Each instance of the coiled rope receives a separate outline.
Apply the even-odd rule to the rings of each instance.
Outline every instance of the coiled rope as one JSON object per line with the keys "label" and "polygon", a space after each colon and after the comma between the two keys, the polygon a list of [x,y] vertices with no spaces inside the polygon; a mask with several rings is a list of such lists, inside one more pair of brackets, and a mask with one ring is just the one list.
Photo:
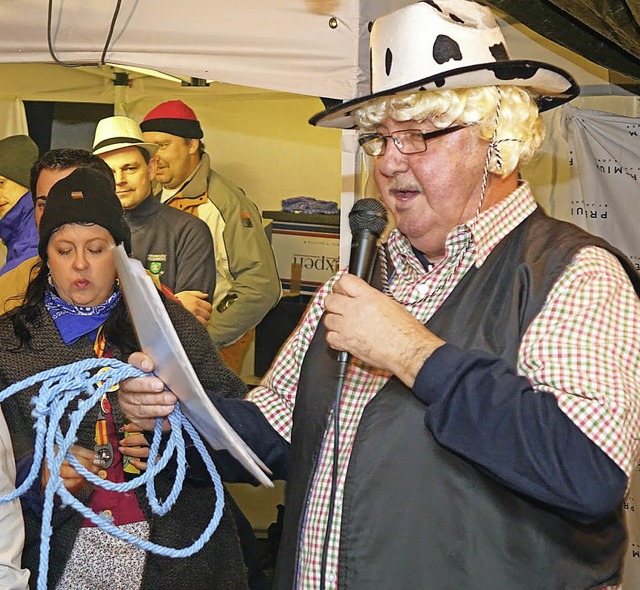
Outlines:
{"label": "coiled rope", "polygon": [[[70,448],[77,440],[77,432],[80,424],[88,412],[108,390],[127,378],[147,375],[133,366],[111,358],[93,358],[41,372],[17,383],[0,392],[0,403],[14,394],[35,384],[42,383],[38,394],[32,398],[36,434],[33,463],[26,479],[15,491],[0,497],[0,503],[8,503],[25,493],[40,475],[43,458],[51,473],[45,489],[40,546],[40,564],[37,583],[38,590],[46,590],[55,494],[61,499],[63,506],[69,505],[104,531],[143,550],[174,558],[188,557],[196,553],[210,540],[220,521],[224,506],[224,490],[215,466],[199,435],[180,410],[179,403],[168,418],[171,428],[163,454],[158,457],[162,434],[162,419],[156,420],[146,471],[134,480],[123,483],[115,483],[100,478],[85,468],[70,452]],[[184,431],[188,434],[203,460],[210,476],[216,493],[216,503],[210,523],[194,543],[181,549],[162,546],[130,534],[118,528],[106,517],[93,511],[73,496],[64,486],[59,471],[65,458],[83,478],[95,485],[114,492],[127,492],[144,484],[152,512],[161,516],[169,512],[180,494],[186,473]],[[163,502],[159,499],[155,489],[154,479],[166,466],[175,453],[177,470],[171,491]],[[63,434],[60,422],[66,414],[69,421],[68,431]],[[68,405],[78,397],[77,409],[67,414]],[[107,366],[109,371],[91,372]]]}

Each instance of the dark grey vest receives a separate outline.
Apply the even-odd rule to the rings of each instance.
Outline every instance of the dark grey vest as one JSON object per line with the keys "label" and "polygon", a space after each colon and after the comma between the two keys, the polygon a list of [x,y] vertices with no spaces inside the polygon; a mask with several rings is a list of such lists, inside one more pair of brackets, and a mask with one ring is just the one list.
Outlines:
{"label": "dark grey vest", "polygon": [[[626,536],[620,510],[587,527],[565,519],[543,506],[508,489],[467,461],[438,444],[424,424],[424,405],[396,378],[390,380],[367,406],[359,424],[344,489],[338,588],[345,590],[545,590],[598,588],[619,581]],[[580,248],[590,243],[605,247],[620,257],[639,292],[640,284],[631,264],[609,245],[569,224],[549,219],[539,209],[500,243],[481,267],[471,269],[426,326],[445,340],[465,349],[477,348],[499,355],[515,368],[519,342],[532,319],[537,315],[554,283]],[[274,589],[294,589],[300,536],[309,489],[336,389],[336,354],[324,343],[324,329],[321,324],[303,364],[295,407],[284,528]]]}

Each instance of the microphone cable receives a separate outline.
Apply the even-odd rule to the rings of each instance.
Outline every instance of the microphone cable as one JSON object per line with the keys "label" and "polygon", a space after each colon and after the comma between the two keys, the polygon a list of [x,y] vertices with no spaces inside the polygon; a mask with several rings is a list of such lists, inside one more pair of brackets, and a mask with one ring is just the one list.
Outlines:
{"label": "microphone cable", "polygon": [[327,555],[329,546],[330,535],[335,507],[339,469],[338,465],[340,441],[339,416],[339,410],[347,367],[349,363],[349,359],[347,353],[340,353],[338,369],[338,379],[336,389],[336,395],[333,407],[333,449],[332,468],[329,507],[325,529],[321,559],[320,590],[325,590],[326,582]]}
{"label": "microphone cable", "polygon": [[[377,255],[376,242],[382,234],[387,224],[387,215],[385,207],[378,199],[366,198],[356,201],[349,214],[349,222],[352,238],[349,267],[349,272],[370,283],[373,269]],[[335,509],[339,471],[340,430],[339,417],[339,411],[345,378],[350,359],[350,354],[343,350],[338,356],[338,365],[336,393],[333,409],[333,452],[329,504],[321,557],[320,590],[326,590],[327,556],[329,548],[330,536]]]}

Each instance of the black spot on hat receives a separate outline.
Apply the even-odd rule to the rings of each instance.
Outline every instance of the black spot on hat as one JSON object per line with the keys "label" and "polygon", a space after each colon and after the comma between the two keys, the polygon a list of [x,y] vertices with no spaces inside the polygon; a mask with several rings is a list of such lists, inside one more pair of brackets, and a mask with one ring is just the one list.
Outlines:
{"label": "black spot on hat", "polygon": [[422,2],[431,6],[437,10],[442,13],[443,12],[441,8],[432,0],[421,0],[424,1]]}
{"label": "black spot on hat", "polygon": [[462,60],[462,55],[459,44],[454,40],[448,36],[444,35],[438,35],[434,43],[433,50],[433,55],[434,61],[440,65],[452,60],[457,61]]}
{"label": "black spot on hat", "polygon": [[506,48],[503,43],[498,43],[500,44],[493,45],[489,48],[492,55],[496,61],[508,61],[509,59]]}
{"label": "black spot on hat", "polygon": [[434,83],[437,88],[441,88],[445,86],[446,82],[446,81],[444,77],[439,77],[434,79]]}
{"label": "black spot on hat", "polygon": [[452,21],[460,24],[464,24],[465,21],[456,15],[452,13],[450,13],[449,16]]}
{"label": "black spot on hat", "polygon": [[393,58],[393,54],[390,48],[386,48],[385,59],[385,69],[387,76],[390,74],[392,66]]}
{"label": "black spot on hat", "polygon": [[504,80],[508,81],[513,80],[528,80],[537,74],[539,67],[531,64],[510,64],[510,67],[504,67],[491,68],[493,71],[495,76],[500,80]]}

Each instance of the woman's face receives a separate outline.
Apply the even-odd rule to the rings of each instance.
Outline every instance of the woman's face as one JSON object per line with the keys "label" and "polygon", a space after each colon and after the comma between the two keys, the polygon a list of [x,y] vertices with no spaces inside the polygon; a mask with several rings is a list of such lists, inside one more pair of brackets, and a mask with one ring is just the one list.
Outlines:
{"label": "woman's face", "polygon": [[59,296],[66,302],[80,306],[95,306],[101,304],[112,294],[116,276],[116,270],[114,258],[114,240],[110,233],[104,228],[98,225],[67,224],[61,227],[52,234],[47,247],[48,265],[54,285]]}

